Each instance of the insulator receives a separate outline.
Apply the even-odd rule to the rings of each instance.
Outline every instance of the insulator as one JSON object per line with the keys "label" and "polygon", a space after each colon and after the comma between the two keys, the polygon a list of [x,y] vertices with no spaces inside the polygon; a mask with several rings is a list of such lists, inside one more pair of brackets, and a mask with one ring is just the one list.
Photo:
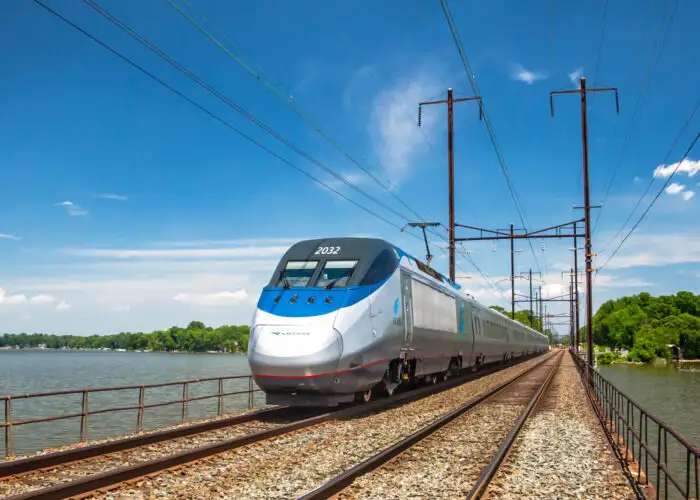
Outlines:
{"label": "insulator", "polygon": [[418,124],[419,128],[421,126],[422,114],[422,106],[419,105],[418,110]]}

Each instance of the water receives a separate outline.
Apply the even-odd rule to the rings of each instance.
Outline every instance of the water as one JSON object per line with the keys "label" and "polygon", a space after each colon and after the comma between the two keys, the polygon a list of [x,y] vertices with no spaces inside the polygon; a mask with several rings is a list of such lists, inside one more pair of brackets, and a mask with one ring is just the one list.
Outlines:
{"label": "water", "polygon": [[[77,389],[152,384],[200,378],[246,375],[250,373],[247,358],[241,355],[141,353],[40,351],[0,351],[0,395],[9,395]],[[13,427],[15,454],[29,453],[48,447],[62,446],[80,441],[80,417]],[[13,422],[81,412],[81,394],[17,400],[12,401]],[[138,410],[132,409],[89,416],[89,439],[94,440],[131,433],[136,430]],[[121,391],[89,393],[89,411],[138,405],[139,389]],[[144,410],[144,429],[152,429],[180,423],[182,416],[182,404],[175,404]],[[146,389],[145,405],[182,399],[182,384],[170,387]],[[217,397],[189,403],[186,418],[193,419],[217,415]],[[188,385],[188,398],[213,394],[218,391],[218,381]],[[248,408],[248,395],[224,396],[224,412],[231,412]],[[224,392],[246,391],[250,382],[246,379],[224,381]],[[0,461],[5,449],[5,435],[0,432]],[[264,403],[264,394],[256,392],[255,403],[258,406]],[[0,419],[4,410],[0,407]]]}
{"label": "water", "polygon": [[[600,366],[600,373],[621,391],[633,399],[636,403],[672,428],[692,444],[700,445],[700,372],[680,372],[674,366],[656,367],[645,365],[614,364],[610,366]],[[669,438],[669,466],[672,474],[685,488],[686,453]],[[648,438],[652,447],[656,449],[657,437],[656,428],[650,425]],[[656,468],[649,459],[649,466]],[[635,428],[640,424],[636,419]],[[669,493],[675,488],[669,487]],[[692,475],[691,484],[694,479]]]}

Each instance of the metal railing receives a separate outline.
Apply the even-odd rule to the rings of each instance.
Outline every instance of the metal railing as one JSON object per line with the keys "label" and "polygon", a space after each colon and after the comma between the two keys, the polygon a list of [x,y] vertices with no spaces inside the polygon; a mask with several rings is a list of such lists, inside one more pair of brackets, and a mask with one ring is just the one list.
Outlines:
{"label": "metal railing", "polygon": [[[80,419],[79,443],[88,442],[90,416],[102,414],[130,411],[136,411],[135,433],[144,433],[144,412],[148,409],[177,405],[181,405],[179,418],[180,424],[187,422],[190,403],[216,398],[216,417],[224,414],[224,397],[247,394],[247,409],[253,409],[255,405],[255,393],[262,391],[255,386],[251,375],[234,376],[205,378],[144,385],[138,385],[102,388],[80,389],[38,393],[0,396],[0,404],[4,404],[4,421],[0,421],[0,426],[4,431],[4,457],[10,458],[15,456],[15,427],[72,419]],[[80,411],[41,418],[35,418],[13,421],[13,402],[61,396],[76,396],[80,396]],[[90,395],[98,393],[114,393],[118,391],[137,391],[138,403],[130,405],[96,409],[90,409]],[[181,398],[146,404],[147,391],[154,389],[181,386]],[[212,394],[197,395],[190,398],[190,388],[209,382],[216,382],[216,392]],[[247,390],[224,391],[224,381],[242,381],[247,379]]]}
{"label": "metal railing", "polygon": [[589,397],[618,458],[622,461],[639,494],[657,498],[675,498],[696,499],[700,498],[700,478],[699,473],[700,449],[689,442],[668,425],[650,413],[618,389],[597,371],[586,364],[582,357],[574,353],[574,359],[584,380]]}

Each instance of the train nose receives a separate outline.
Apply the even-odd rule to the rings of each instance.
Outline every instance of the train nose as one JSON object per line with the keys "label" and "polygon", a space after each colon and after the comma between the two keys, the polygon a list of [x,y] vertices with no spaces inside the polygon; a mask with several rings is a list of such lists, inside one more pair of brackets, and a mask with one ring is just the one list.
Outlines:
{"label": "train nose", "polygon": [[251,370],[261,388],[272,385],[278,385],[283,379],[288,381],[311,379],[336,370],[343,350],[342,336],[333,328],[329,326],[292,325],[288,326],[270,325],[257,325],[251,334],[248,356]]}

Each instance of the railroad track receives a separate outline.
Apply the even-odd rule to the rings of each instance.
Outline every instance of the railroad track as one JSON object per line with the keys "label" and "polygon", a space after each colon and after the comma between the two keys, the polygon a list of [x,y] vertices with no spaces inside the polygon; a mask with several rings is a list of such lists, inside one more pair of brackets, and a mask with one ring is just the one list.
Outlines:
{"label": "railroad track", "polygon": [[163,471],[206,459],[237,448],[257,443],[334,420],[348,419],[415,401],[430,395],[442,392],[501,370],[503,366],[493,366],[478,372],[459,377],[437,385],[423,387],[358,406],[325,412],[287,408],[275,408],[191,426],[40,456],[0,464],[0,496],[12,495],[9,499],[58,499],[78,496],[85,497],[131,483]]}
{"label": "railroad track", "polygon": [[[418,498],[435,498],[460,496],[467,492],[467,498],[481,498],[505,458],[526,421],[545,394],[562,360],[563,352],[552,356],[515,377],[468,401],[406,437],[298,498],[302,500],[366,498],[396,498],[406,493]],[[490,462],[483,464],[490,457]]]}

